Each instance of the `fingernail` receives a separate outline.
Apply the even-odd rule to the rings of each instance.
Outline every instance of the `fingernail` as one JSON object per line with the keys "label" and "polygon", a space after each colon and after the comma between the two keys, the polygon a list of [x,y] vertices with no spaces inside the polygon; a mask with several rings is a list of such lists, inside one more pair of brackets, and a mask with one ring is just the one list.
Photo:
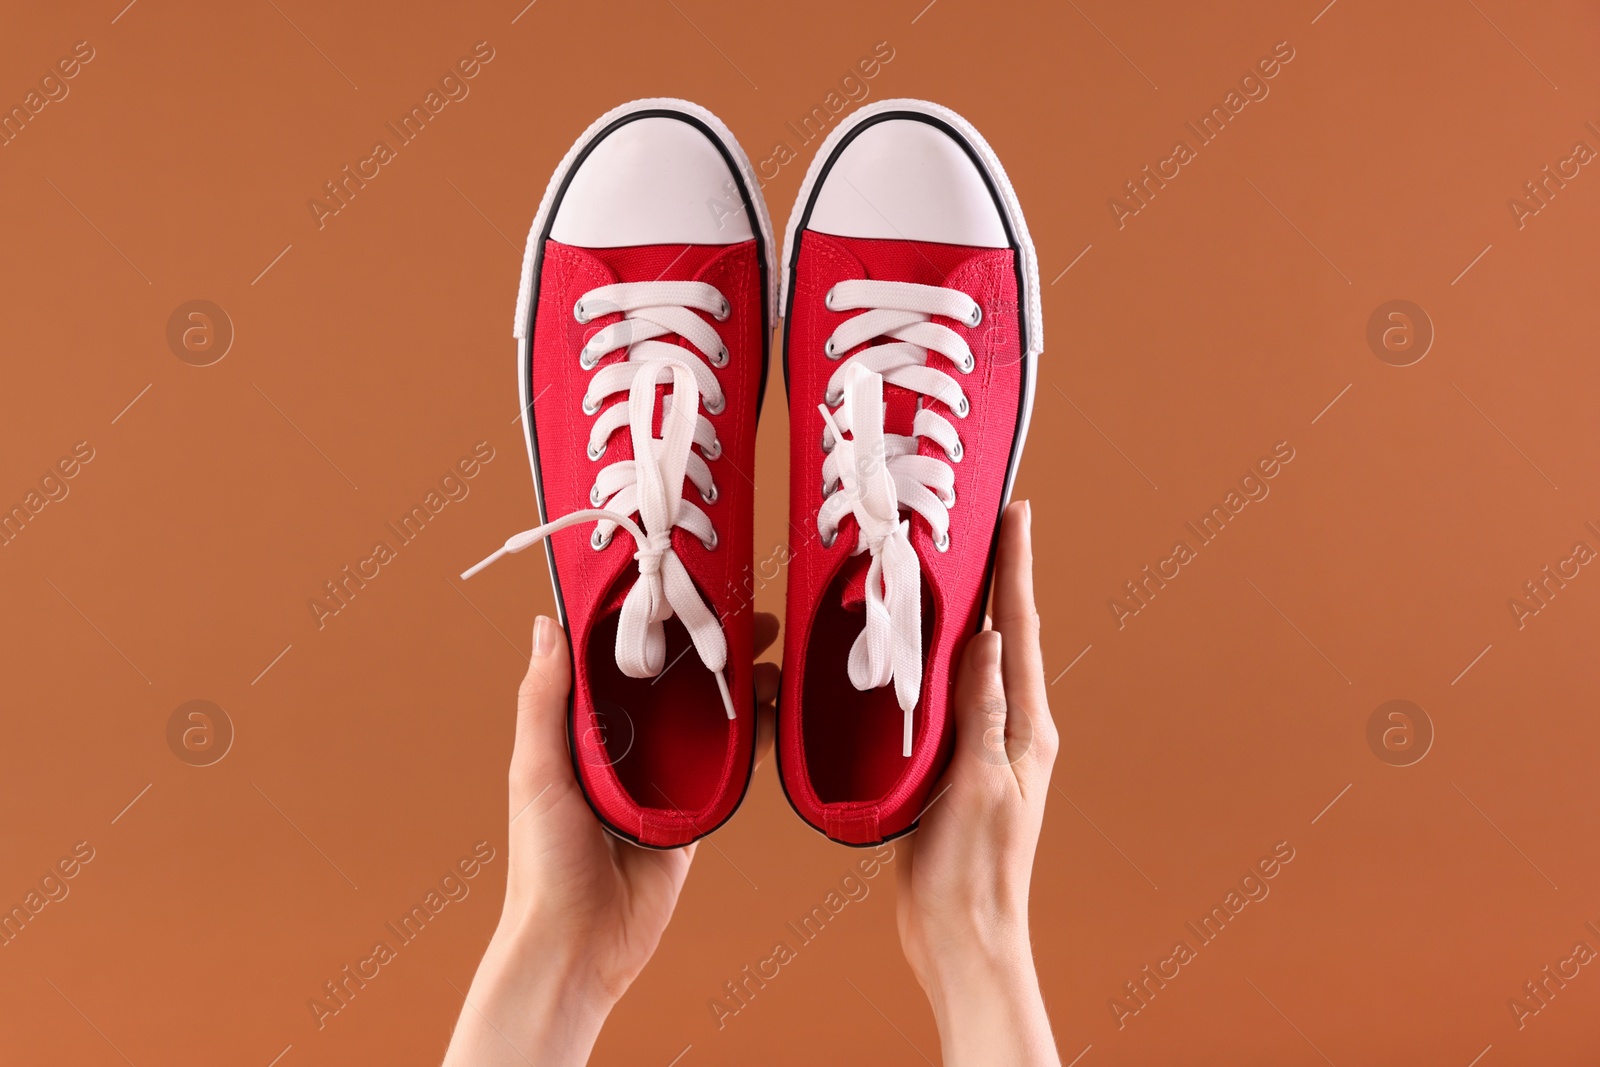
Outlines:
{"label": "fingernail", "polygon": [[1031,504],[1031,500],[1025,499],[1022,503],[1022,515],[1025,528],[1031,535],[1031,521],[1032,517]]}
{"label": "fingernail", "polygon": [[556,627],[554,620],[541,614],[536,620],[534,628],[534,645],[533,652],[536,657],[548,656],[554,648]]}
{"label": "fingernail", "polygon": [[976,638],[978,646],[974,654],[974,664],[984,676],[998,675],[1000,666],[1002,649],[1002,637],[998,631],[990,630],[980,634]]}

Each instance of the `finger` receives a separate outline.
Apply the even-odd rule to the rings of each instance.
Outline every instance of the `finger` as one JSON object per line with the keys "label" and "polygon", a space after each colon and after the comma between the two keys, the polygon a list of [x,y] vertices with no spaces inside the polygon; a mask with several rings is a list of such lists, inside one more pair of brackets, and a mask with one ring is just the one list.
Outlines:
{"label": "finger", "polygon": [[[754,677],[757,707],[757,734],[754,766],[758,768],[772,750],[775,737],[775,703],[780,689],[781,671],[775,663],[757,663],[754,667]],[[767,615],[758,615],[757,619],[768,618],[776,622],[775,617]]]}
{"label": "finger", "polygon": [[959,668],[954,697],[956,732],[956,749],[952,764],[952,773],[967,765],[987,776],[996,770],[1008,768],[1011,760],[1007,750],[1007,717],[1006,694],[1002,680],[1003,638],[999,631],[982,631],[969,641]]}
{"label": "finger", "polygon": [[781,681],[781,671],[775,663],[757,663],[754,668],[754,680],[757,703],[761,705],[770,705],[777,699]]}
{"label": "finger", "polygon": [[557,781],[572,779],[572,767],[567,753],[566,720],[570,687],[570,666],[565,635],[561,626],[552,619],[542,615],[536,618],[529,669],[519,688],[517,726],[510,773],[510,802],[512,812],[519,812],[533,799]]}
{"label": "finger", "polygon": [[1054,739],[1054,727],[1047,701],[1040,645],[1040,621],[1035,602],[1033,583],[1033,558],[1031,536],[1031,501],[1020,501],[1008,507],[1003,518],[998,548],[993,603],[993,624],[1005,637],[1003,673],[1006,694],[1013,705],[1020,707],[1030,717],[1036,739]]}
{"label": "finger", "polygon": [[770,701],[761,701],[757,709],[757,728],[753,766],[758,768],[771,752],[774,744],[775,736],[775,710]]}
{"label": "finger", "polygon": [[780,628],[780,624],[776,615],[769,613],[759,612],[754,615],[753,630],[753,650],[756,657],[760,656],[776,641]]}

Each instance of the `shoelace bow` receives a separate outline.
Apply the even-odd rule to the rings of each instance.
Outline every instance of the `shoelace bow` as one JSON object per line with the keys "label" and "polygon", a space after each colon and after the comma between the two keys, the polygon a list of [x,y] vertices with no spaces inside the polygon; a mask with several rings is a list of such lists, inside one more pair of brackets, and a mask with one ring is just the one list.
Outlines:
{"label": "shoelace bow", "polygon": [[[959,384],[946,372],[926,365],[929,350],[949,358],[963,375],[972,371],[976,362],[963,336],[931,319],[935,314],[977,327],[982,317],[978,304],[959,290],[909,283],[852,279],[837,284],[826,295],[829,310],[866,309],[838,325],[824,348],[831,360],[876,337],[894,340],[865,348],[844,361],[830,378],[825,403],[818,405],[824,420],[823,502],[816,521],[825,547],[832,545],[845,514],[854,516],[860,533],[853,554],[869,551],[871,559],[866,579],[864,627],[852,646],[848,662],[849,681],[860,691],[880,687],[892,681],[904,718],[902,756],[911,756],[914,709],[920,696],[923,671],[921,565],[910,541],[910,520],[899,516],[903,508],[921,515],[931,527],[936,550],[949,550],[950,507],[955,503],[953,463],[960,462],[964,448],[952,421],[922,403],[925,397],[940,402],[959,419],[967,416],[971,407]],[[883,389],[886,383],[919,394],[911,435],[885,433]],[[946,458],[918,454],[921,437],[942,447]]]}
{"label": "shoelace bow", "polygon": [[[573,315],[581,324],[614,312],[625,316],[597,332],[579,354],[581,368],[592,371],[606,353],[627,346],[628,358],[600,369],[592,376],[582,403],[585,415],[600,414],[591,431],[586,455],[598,462],[613,431],[628,426],[635,456],[600,469],[589,494],[593,508],[575,511],[509,538],[504,546],[461,575],[468,579],[504,555],[518,553],[564,528],[590,521],[597,523],[590,545],[604,550],[618,526],[635,538],[639,576],[623,599],[614,649],[618,668],[630,678],[656,677],[665,667],[665,621],[675,615],[683,622],[704,665],[715,674],[728,719],[736,715],[726,678],[727,642],[715,613],[702,596],[670,542],[674,526],[694,534],[709,551],[717,546],[717,533],[705,511],[682,497],[686,478],[709,505],[718,495],[706,460],[718,458],[722,450],[709,420],[698,413],[703,396],[707,412],[718,414],[726,400],[712,368],[679,345],[656,339],[670,334],[684,338],[716,368],[728,363],[728,351],[714,328],[691,309],[706,311],[720,322],[729,316],[729,303],[715,287],[701,282],[657,281],[612,284],[586,292],[575,304]],[[662,402],[661,437],[652,435],[657,385],[669,382],[672,389]],[[601,411],[604,401],[622,391],[628,398]]]}

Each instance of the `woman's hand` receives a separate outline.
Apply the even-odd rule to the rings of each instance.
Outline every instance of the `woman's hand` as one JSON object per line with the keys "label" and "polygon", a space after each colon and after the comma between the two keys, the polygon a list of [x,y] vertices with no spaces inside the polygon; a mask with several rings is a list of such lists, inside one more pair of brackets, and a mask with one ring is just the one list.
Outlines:
{"label": "woman's hand", "polygon": [[[566,637],[557,622],[542,616],[535,621],[533,656],[519,693],[516,733],[509,779],[508,880],[501,920],[469,991],[445,1061],[445,1067],[585,1063],[607,1014],[652,956],[674,909],[697,846],[658,851],[634,846],[607,833],[587,805],[574,776],[566,740],[566,718],[571,679]],[[758,709],[757,760],[772,744],[772,704],[778,691],[778,668],[770,663],[755,668]],[[754,619],[756,654],[773,644],[779,628],[775,616],[760,614]]]}
{"label": "woman's hand", "polygon": [[956,736],[953,760],[916,832],[898,845],[898,920],[903,949],[935,1012],[946,1065],[1005,1063],[1020,1065],[1059,1064],[1038,986],[1028,932],[1029,885],[1058,739],[1046,698],[1032,581],[1031,508],[1026,501],[1010,505],[1003,518],[995,574],[992,626],[969,641],[957,677],[955,699]]}

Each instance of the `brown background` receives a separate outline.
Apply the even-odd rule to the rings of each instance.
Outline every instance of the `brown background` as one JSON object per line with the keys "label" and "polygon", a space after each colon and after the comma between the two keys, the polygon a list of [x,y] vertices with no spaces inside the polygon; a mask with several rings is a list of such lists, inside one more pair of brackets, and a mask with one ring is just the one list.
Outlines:
{"label": "brown background", "polygon": [[[1034,883],[1035,952],[1064,1061],[1111,1064],[1577,1064],[1600,1052],[1600,971],[1587,966],[1519,1031],[1507,1001],[1600,924],[1595,683],[1600,580],[1587,566],[1520,630],[1507,602],[1600,524],[1595,402],[1600,173],[1590,164],[1520,230],[1506,202],[1581,139],[1600,149],[1596,5],[1478,0],[1012,5],[957,0],[765,6],[719,0],[346,5],[111,2],[11,6],[0,42],[0,102],[11,107],[80,39],[96,56],[0,155],[4,272],[0,503],[9,509],[80,440],[95,456],[0,555],[3,602],[0,899],[9,908],[82,839],[96,856],[0,955],[0,1061],[87,1064],[436,1063],[500,904],[512,700],[533,618],[552,598],[537,552],[464,586],[454,574],[535,517],[515,398],[511,318],[522,240],[551,168],[596,114],[638,95],[682,95],[721,114],[759,162],[784,138],[799,152],[765,188],[780,228],[812,150],[787,130],[882,40],[894,49],[869,97],[927,96],[965,113],[1000,152],[1025,204],[1044,272],[1048,346],[1019,494],[1033,498],[1050,695],[1065,738]],[[937,1060],[932,1018],[897,949],[891,871],[719,1031],[707,1003],[825,895],[858,857],[803,828],[765,766],[739,815],[702,850],[660,952],[604,1030],[596,1062],[693,1065]],[[474,886],[319,1032],[307,1002],[482,839],[498,851]],[[1257,902],[1120,1031],[1107,1003],[1280,840],[1297,853]],[[1107,604],[1280,440],[1296,450],[1271,487],[1121,630]],[[481,40],[495,57],[413,144],[319,230],[306,203]],[[1107,200],[1285,39],[1296,54],[1230,127],[1120,231]],[[307,603],[482,440],[496,451],[469,489],[319,631]],[[784,406],[775,373],[759,450],[758,547],[785,537]],[[1421,363],[1391,367],[1365,341],[1372,310],[1397,297],[1425,308],[1438,334]],[[222,361],[196,368],[168,349],[167,318],[193,298],[220,304],[238,335]],[[172,710],[194,698],[222,706],[238,734],[220,763],[186,766],[167,745]],[[1367,720],[1391,698],[1420,704],[1437,736],[1422,762],[1397,768],[1368,746]],[[782,612],[782,580],[761,589],[759,606]]]}

